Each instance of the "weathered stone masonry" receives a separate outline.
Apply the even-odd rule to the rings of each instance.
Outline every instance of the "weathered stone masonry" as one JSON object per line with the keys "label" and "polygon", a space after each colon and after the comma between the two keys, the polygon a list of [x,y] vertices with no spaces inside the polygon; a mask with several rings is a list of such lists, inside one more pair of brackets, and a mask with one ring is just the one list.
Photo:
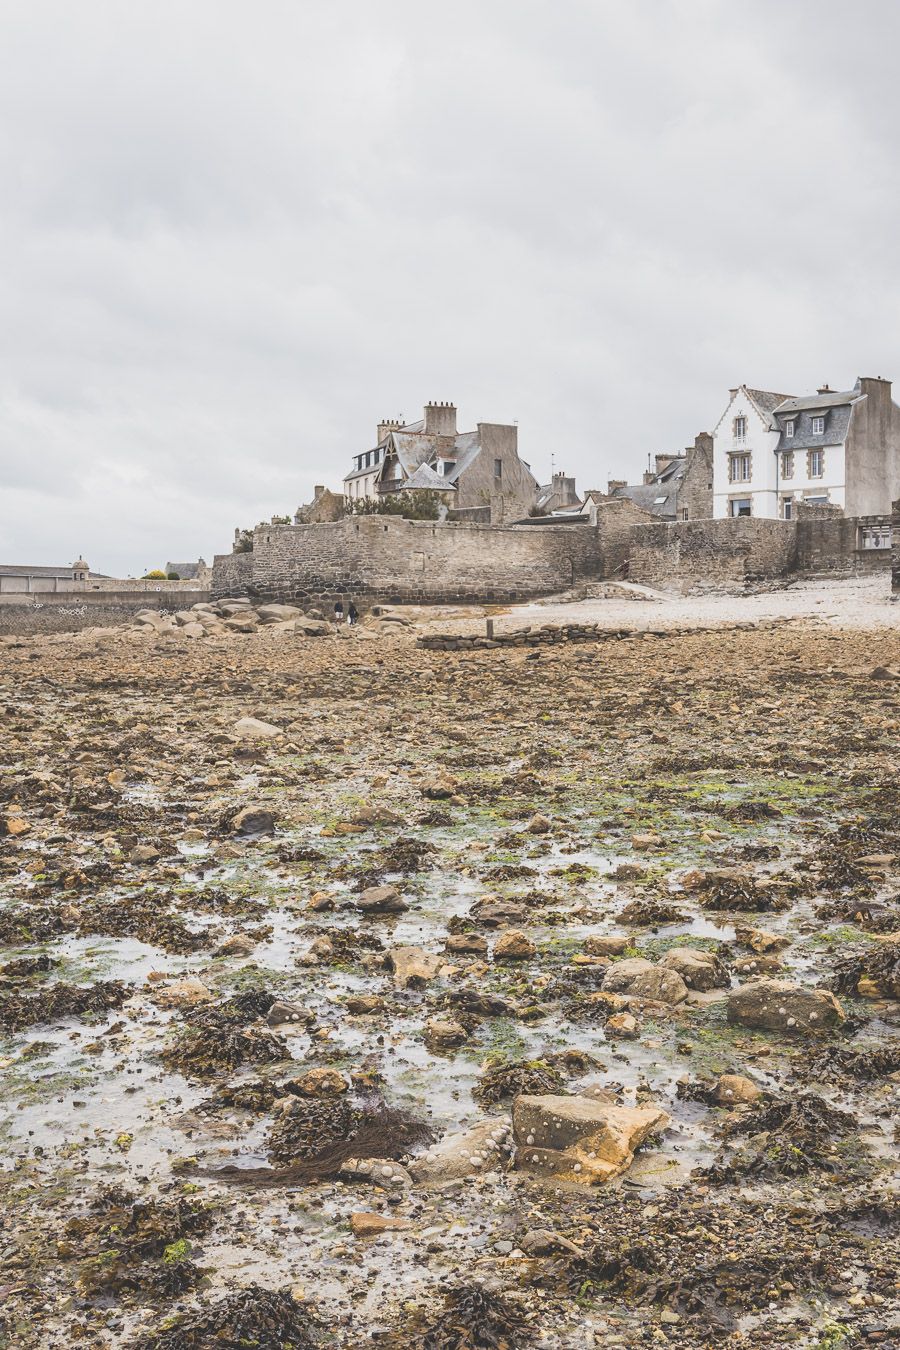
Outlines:
{"label": "weathered stone masonry", "polygon": [[886,571],[890,564],[890,549],[864,547],[861,540],[867,529],[888,524],[885,517],[851,517],[811,509],[788,521],[757,517],[710,519],[636,527],[632,532],[629,577],[634,581],[666,589],[730,589],[750,582],[792,575],[809,576],[824,575],[847,576]]}
{"label": "weathered stone masonry", "polygon": [[892,591],[894,598],[900,600],[900,500],[893,502],[892,525]]}
{"label": "weathered stone masonry", "polygon": [[138,611],[145,608],[167,612],[177,612],[209,599],[209,590],[200,588],[163,589],[162,582],[160,586],[119,592],[89,590],[67,593],[38,593],[33,596],[21,596],[18,603],[0,603],[0,635],[32,635],[79,631],[90,627],[108,627],[131,622]]}
{"label": "weathered stone masonry", "polygon": [[508,603],[565,590],[574,584],[614,574],[627,556],[630,524],[646,517],[628,502],[616,503],[596,527],[582,525],[494,527],[464,523],[410,521],[387,516],[353,517],[331,524],[256,527],[251,554],[216,556],[212,591],[214,598],[231,594],[323,604],[351,596],[357,603]]}

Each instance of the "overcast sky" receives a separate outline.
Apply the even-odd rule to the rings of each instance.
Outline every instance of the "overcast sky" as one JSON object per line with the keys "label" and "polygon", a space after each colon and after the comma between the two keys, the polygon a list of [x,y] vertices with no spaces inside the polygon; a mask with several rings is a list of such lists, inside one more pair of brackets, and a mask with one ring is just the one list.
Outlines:
{"label": "overcast sky", "polygon": [[233,528],[296,509],[319,481],[337,488],[353,453],[371,446],[379,417],[416,417],[427,400],[455,400],[461,425],[518,420],[521,453],[545,482],[552,458],[584,487],[605,485],[608,475],[638,478],[650,452],[682,447],[721,416],[730,386],[743,382],[792,394],[870,374],[900,379],[896,59],[900,6],[888,0],[603,0],[83,0],[0,0],[0,562],[67,563],[82,550],[95,570],[121,575],[229,549]]}

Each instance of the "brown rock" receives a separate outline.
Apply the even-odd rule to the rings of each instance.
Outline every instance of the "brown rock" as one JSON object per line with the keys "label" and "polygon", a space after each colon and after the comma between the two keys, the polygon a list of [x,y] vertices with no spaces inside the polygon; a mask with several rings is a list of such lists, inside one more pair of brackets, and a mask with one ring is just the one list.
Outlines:
{"label": "brown rock", "polygon": [[395,886],[389,885],[369,887],[361,893],[357,900],[357,905],[364,914],[389,914],[405,912],[409,907]]}
{"label": "brown rock", "polygon": [[154,995],[154,1001],[162,1008],[189,1008],[212,1000],[214,996],[202,981],[194,977],[188,977],[174,982],[159,990]]}
{"label": "brown rock", "polygon": [[546,816],[539,814],[535,814],[529,821],[526,828],[528,833],[539,835],[549,833],[552,828],[551,822]]}
{"label": "brown rock", "polygon": [[635,1149],[652,1133],[665,1129],[671,1120],[661,1108],[649,1104],[634,1108],[623,1107],[587,1096],[523,1095],[514,1100],[513,1123],[517,1169],[535,1171],[586,1184],[605,1182],[623,1173],[632,1164]]}
{"label": "brown rock", "polygon": [[535,945],[523,932],[513,929],[508,929],[501,933],[494,944],[493,957],[495,961],[510,961],[527,959],[533,956],[536,951]]}
{"label": "brown rock", "polygon": [[632,1013],[624,1011],[614,1014],[608,1019],[604,1027],[605,1034],[614,1039],[636,1039],[639,1035],[639,1023]]}
{"label": "brown rock", "polygon": [[421,988],[435,977],[442,964],[441,957],[426,951],[420,946],[404,946],[391,949],[387,955],[387,960],[393,972],[394,985],[399,988]]}
{"label": "brown rock", "polygon": [[750,1104],[756,1101],[761,1095],[761,1089],[747,1077],[740,1075],[724,1074],[717,1081],[714,1092],[717,1101],[724,1105]]}
{"label": "brown rock", "polygon": [[584,949],[587,954],[593,956],[613,957],[622,955],[629,944],[629,937],[621,935],[591,935],[585,940]]}
{"label": "brown rock", "polygon": [[668,950],[659,962],[659,967],[673,970],[680,975],[690,990],[707,991],[714,988],[727,988],[730,982],[728,971],[715,954],[706,950],[684,947],[679,947]]}
{"label": "brown rock", "polygon": [[766,978],[741,986],[728,996],[727,1015],[730,1022],[750,1027],[798,1033],[807,1033],[827,1030],[844,1022],[845,1015],[839,1001],[828,991],[803,987],[790,981]]}
{"label": "brown rock", "polygon": [[605,992],[621,992],[633,997],[673,1004],[677,1004],[686,1000],[688,991],[685,982],[676,971],[655,965],[643,958],[630,958],[614,963],[606,972],[601,987]]}
{"label": "brown rock", "polygon": [[275,833],[275,815],[270,809],[256,806],[250,806],[240,810],[231,820],[231,832],[242,835],[254,835]]}
{"label": "brown rock", "polygon": [[394,1216],[363,1212],[353,1212],[350,1217],[350,1227],[356,1237],[367,1237],[374,1236],[387,1232],[408,1230],[413,1226],[410,1220]]}

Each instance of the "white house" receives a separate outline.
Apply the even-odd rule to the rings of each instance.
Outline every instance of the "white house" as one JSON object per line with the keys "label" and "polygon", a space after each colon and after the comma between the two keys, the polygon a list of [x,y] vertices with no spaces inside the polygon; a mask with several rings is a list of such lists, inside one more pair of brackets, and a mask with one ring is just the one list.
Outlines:
{"label": "white house", "polygon": [[713,432],[713,514],[716,518],[745,515],[791,519],[798,501],[839,507],[850,516],[886,515],[900,488],[900,409],[892,402],[890,381],[862,376],[851,391],[832,391],[827,385],[806,398],[741,387],[731,390],[729,404]]}

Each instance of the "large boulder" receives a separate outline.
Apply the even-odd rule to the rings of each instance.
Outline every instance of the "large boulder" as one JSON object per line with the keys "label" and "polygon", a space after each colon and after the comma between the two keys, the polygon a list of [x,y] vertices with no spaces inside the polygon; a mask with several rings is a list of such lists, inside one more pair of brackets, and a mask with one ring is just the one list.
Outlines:
{"label": "large boulder", "polygon": [[311,637],[326,636],[333,631],[332,627],[324,620],[300,616],[294,621],[294,631],[298,634]]}
{"label": "large boulder", "polygon": [[774,979],[761,979],[736,988],[728,997],[727,1014],[729,1022],[759,1029],[805,1033],[822,1031],[835,1027],[846,1019],[839,1001],[829,991],[802,987],[788,980]]}
{"label": "large boulder", "polygon": [[263,605],[256,611],[260,624],[273,624],[297,618],[303,613],[298,606],[287,604],[274,603]]}
{"label": "large boulder", "polygon": [[386,958],[393,972],[394,985],[399,988],[422,987],[436,976],[443,962],[441,957],[428,952],[420,946],[402,946],[391,949]]}
{"label": "large boulder", "polygon": [[241,633],[248,633],[255,632],[257,627],[256,615],[252,610],[245,612],[239,612],[230,617],[226,618],[224,626],[229,631]]}
{"label": "large boulder", "polygon": [[672,970],[681,976],[689,990],[706,991],[716,988],[727,988],[730,983],[727,969],[713,952],[700,949],[681,947],[668,950],[659,963],[659,967]]}
{"label": "large boulder", "polygon": [[366,888],[358,897],[356,903],[363,914],[393,914],[405,912],[409,907],[395,886],[389,885],[383,885]]}
{"label": "large boulder", "polygon": [[231,831],[236,834],[243,835],[257,835],[275,833],[275,814],[267,808],[256,806],[248,806],[239,811],[231,820]]}
{"label": "large boulder", "polygon": [[606,972],[600,988],[605,992],[619,992],[638,998],[672,1004],[683,1002],[687,997],[688,989],[681,975],[674,970],[658,966],[643,958],[630,958],[613,963]]}
{"label": "large boulder", "polygon": [[240,719],[234,724],[233,731],[236,736],[243,740],[250,740],[257,739],[262,740],[279,738],[284,735],[283,731],[277,726],[252,717],[247,716]]}
{"label": "large boulder", "polygon": [[493,1118],[479,1123],[459,1133],[445,1136],[411,1163],[408,1170],[416,1182],[423,1184],[435,1184],[476,1175],[499,1166],[508,1156],[510,1149],[510,1129],[501,1118]]}
{"label": "large boulder", "polygon": [[587,1184],[594,1184],[609,1181],[624,1172],[633,1162],[635,1150],[650,1134],[664,1130],[670,1123],[670,1116],[652,1103],[632,1108],[618,1105],[601,1097],[549,1095],[532,1096],[522,1095],[513,1104],[513,1134],[516,1147],[516,1168]]}

